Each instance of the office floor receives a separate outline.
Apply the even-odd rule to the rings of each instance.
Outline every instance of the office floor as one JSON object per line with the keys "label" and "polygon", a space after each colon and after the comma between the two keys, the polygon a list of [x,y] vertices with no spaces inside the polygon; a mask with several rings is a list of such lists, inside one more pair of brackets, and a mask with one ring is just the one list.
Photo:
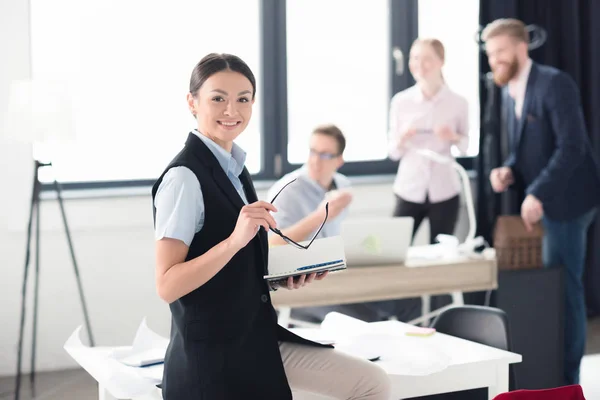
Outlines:
{"label": "office floor", "polygon": [[[39,373],[36,377],[36,394],[32,396],[28,376],[24,379],[21,392],[21,400],[92,400],[98,398],[97,386],[95,381],[83,370],[69,370],[62,371]],[[589,323],[587,351],[582,365],[581,382],[587,399],[600,399],[600,382],[597,378],[600,374],[600,318],[596,318]],[[0,399],[13,399],[14,378],[10,377],[0,378]]]}

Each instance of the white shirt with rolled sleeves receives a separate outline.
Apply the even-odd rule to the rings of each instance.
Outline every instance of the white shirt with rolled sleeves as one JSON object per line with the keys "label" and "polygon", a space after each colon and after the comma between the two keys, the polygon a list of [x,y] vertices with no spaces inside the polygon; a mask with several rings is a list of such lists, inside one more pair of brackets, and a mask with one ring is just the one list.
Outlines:
{"label": "white shirt with rolled sleeves", "polygon": [[[468,147],[468,104],[466,99],[451,90],[445,84],[430,100],[424,97],[419,87],[415,85],[393,96],[390,106],[390,118],[388,138],[388,156],[395,161],[400,160],[398,171],[393,187],[394,193],[404,200],[416,203],[424,203],[427,197],[432,204],[450,199],[459,193],[461,188],[460,181],[456,171],[450,164],[442,164],[418,154],[415,149],[428,149],[452,158],[451,149],[455,145],[463,155]],[[433,132],[435,128],[445,125],[462,136],[458,143],[451,143],[436,136]],[[400,146],[401,135],[410,128],[414,128],[418,131],[408,142],[409,146]]]}

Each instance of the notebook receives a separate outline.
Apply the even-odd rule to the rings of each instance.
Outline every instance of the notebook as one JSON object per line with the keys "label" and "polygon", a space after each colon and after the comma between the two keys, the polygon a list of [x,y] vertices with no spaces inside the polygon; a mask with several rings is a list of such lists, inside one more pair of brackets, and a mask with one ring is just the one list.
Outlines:
{"label": "notebook", "polygon": [[316,239],[308,249],[302,249],[289,245],[274,246],[269,249],[268,270],[268,274],[263,277],[269,281],[278,281],[290,277],[319,272],[332,271],[330,272],[346,269],[346,264],[343,241],[340,235],[328,238]]}

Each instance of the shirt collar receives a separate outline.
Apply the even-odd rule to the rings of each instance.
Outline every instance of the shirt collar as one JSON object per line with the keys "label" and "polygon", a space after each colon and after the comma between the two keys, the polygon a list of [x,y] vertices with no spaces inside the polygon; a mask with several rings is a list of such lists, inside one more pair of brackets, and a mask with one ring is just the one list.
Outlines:
{"label": "shirt collar", "polygon": [[518,97],[524,97],[525,92],[528,79],[531,70],[532,64],[532,59],[528,58],[522,70],[516,79],[508,83],[508,89],[510,96],[514,99]]}
{"label": "shirt collar", "polygon": [[192,133],[199,137],[210,150],[217,159],[223,170],[228,174],[230,173],[236,177],[240,175],[243,171],[247,155],[245,151],[235,143],[233,143],[231,153],[228,152],[210,139],[202,134],[197,130],[193,130]]}
{"label": "shirt collar", "polygon": [[445,94],[447,90],[448,89],[446,84],[444,83],[433,97],[429,98],[430,99],[426,98],[425,97],[422,91],[417,84],[414,86],[415,90],[415,100],[418,102],[434,102],[434,103],[440,100]]}

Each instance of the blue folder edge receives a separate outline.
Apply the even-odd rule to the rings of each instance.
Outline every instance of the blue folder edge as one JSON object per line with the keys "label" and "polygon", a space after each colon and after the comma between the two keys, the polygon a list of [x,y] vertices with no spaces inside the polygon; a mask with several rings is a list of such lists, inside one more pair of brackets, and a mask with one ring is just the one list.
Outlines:
{"label": "blue folder edge", "polygon": [[269,281],[278,281],[284,279],[286,279],[291,276],[295,276],[317,272],[332,271],[330,272],[346,269],[346,265],[343,259],[336,260],[304,266],[296,269],[296,270],[280,274],[274,275],[267,275],[263,278]]}

